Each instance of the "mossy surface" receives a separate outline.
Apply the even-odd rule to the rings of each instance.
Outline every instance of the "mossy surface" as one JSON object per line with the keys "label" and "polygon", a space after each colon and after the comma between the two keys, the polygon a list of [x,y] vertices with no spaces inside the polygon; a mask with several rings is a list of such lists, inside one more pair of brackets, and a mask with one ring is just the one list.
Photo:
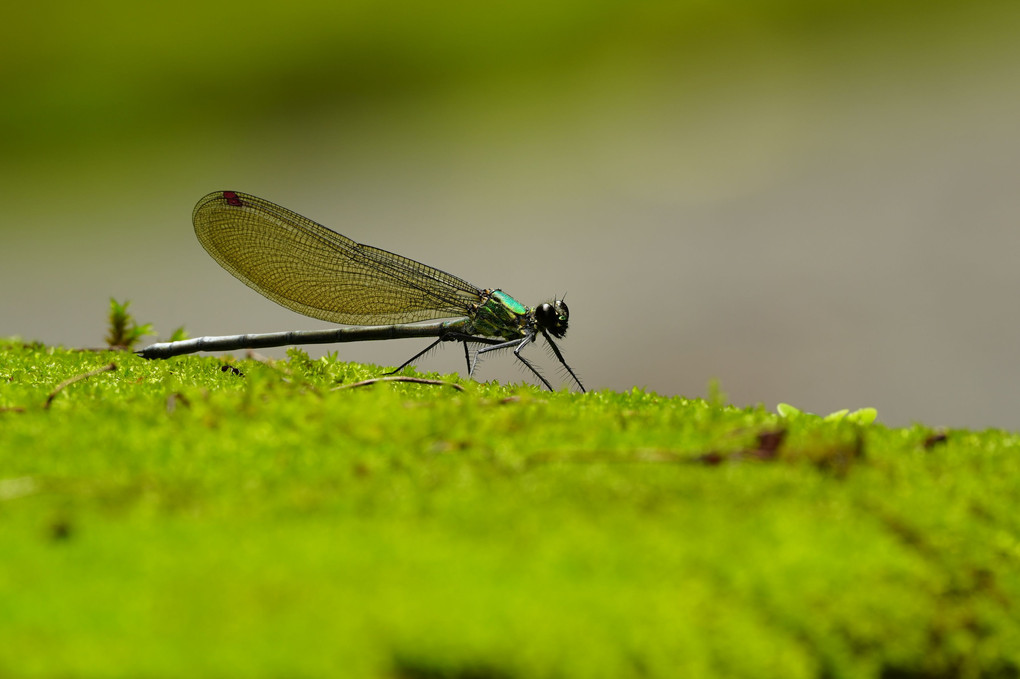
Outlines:
{"label": "mossy surface", "polygon": [[[899,677],[1016,676],[1020,667],[1020,518],[1020,436],[1003,431],[937,431],[749,409],[644,392],[548,393],[533,387],[482,384],[444,375],[464,388],[396,382],[336,389],[381,374],[381,368],[308,357],[297,350],[279,362],[193,356],[149,362],[128,353],[71,351],[8,340],[0,343],[0,673],[12,677],[344,676],[349,677]],[[61,382],[112,364],[116,367],[55,389]]]}

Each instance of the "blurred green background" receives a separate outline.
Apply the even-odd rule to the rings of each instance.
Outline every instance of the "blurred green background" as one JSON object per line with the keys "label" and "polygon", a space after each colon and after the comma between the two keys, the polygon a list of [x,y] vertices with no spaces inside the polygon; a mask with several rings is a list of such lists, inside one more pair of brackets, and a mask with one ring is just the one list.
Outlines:
{"label": "blurred green background", "polygon": [[[0,334],[76,346],[101,345],[109,296],[133,301],[132,311],[166,334],[182,323],[194,335],[322,327],[266,301],[218,268],[193,238],[189,216],[196,200],[213,189],[240,189],[282,204],[358,240],[425,261],[485,287],[501,287],[530,305],[565,293],[572,315],[565,356],[591,388],[645,386],[665,394],[702,395],[715,377],[736,404],[790,402],[814,412],[875,405],[883,422],[1020,428],[1020,323],[1015,312],[1020,238],[1020,2],[651,1],[517,2],[184,2],[164,6],[120,1],[8,6],[0,36],[0,286]],[[420,341],[340,346],[341,357],[394,365],[416,352]],[[485,362],[480,378],[525,379],[511,359],[500,357]],[[445,350],[421,365],[430,370],[460,370],[460,352]]]}

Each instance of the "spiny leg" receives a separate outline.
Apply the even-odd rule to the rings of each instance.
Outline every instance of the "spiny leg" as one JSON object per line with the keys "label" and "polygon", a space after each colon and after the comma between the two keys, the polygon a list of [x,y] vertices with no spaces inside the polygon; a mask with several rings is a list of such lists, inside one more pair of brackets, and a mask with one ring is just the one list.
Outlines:
{"label": "spiny leg", "polygon": [[415,362],[419,358],[429,352],[441,343],[447,341],[446,336],[442,336],[406,361],[392,371],[383,374],[388,375],[393,375],[400,372],[409,365]]}
{"label": "spiny leg", "polygon": [[475,355],[475,359],[472,366],[472,373],[477,365],[480,355],[486,352],[514,347],[514,354],[545,386],[548,390],[553,391],[552,386],[531,363],[520,354],[521,349],[529,343],[534,341],[535,337],[533,331],[520,340],[516,339],[491,345],[478,350]]}
{"label": "spiny leg", "polygon": [[477,367],[481,354],[491,351],[504,349],[512,347],[519,343],[519,339],[514,339],[507,341],[500,340],[490,344],[491,346],[481,348],[476,353],[474,359],[471,363],[469,370],[469,374],[473,374]]}
{"label": "spiny leg", "polygon": [[551,385],[532,364],[521,355],[520,352],[529,341],[534,341],[534,335],[522,341],[514,350],[514,355],[535,374],[550,391],[554,391]]}
{"label": "spiny leg", "polygon": [[465,356],[470,376],[473,370],[470,360],[467,345],[468,341],[486,344],[491,344],[500,342],[500,340],[491,338],[479,337],[463,333],[449,332],[430,344],[424,349],[416,354],[392,371],[384,374],[389,375],[396,374],[416,361],[423,356],[430,352],[442,342],[459,341],[463,343],[465,352]]}
{"label": "spiny leg", "polygon": [[556,357],[566,369],[577,385],[582,393],[586,393],[586,391],[579,379],[570,367],[565,361],[558,347],[545,330],[541,330],[543,335],[551,347]]}
{"label": "spiny leg", "polygon": [[468,347],[468,342],[472,342],[481,344],[494,345],[502,344],[503,340],[497,338],[493,338],[467,335],[463,335],[454,339],[462,342],[464,349],[466,362],[469,376],[472,376],[477,362],[477,351],[474,363],[471,359]]}

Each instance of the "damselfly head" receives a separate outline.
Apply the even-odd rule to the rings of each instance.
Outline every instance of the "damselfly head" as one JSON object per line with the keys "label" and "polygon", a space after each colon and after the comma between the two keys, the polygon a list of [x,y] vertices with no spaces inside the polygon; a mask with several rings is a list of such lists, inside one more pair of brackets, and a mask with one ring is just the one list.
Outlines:
{"label": "damselfly head", "polygon": [[555,300],[550,303],[544,303],[538,306],[535,310],[535,319],[540,328],[545,330],[557,338],[564,338],[568,326],[569,312],[568,308],[563,300]]}

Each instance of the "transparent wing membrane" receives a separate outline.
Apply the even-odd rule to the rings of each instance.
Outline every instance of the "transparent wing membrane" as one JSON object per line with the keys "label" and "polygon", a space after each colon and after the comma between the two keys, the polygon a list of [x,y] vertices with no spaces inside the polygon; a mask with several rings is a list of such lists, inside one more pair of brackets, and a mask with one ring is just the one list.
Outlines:
{"label": "transparent wing membrane", "polygon": [[469,306],[482,300],[479,289],[462,279],[406,257],[358,243],[300,215],[268,201],[241,192],[221,191],[208,194],[195,207],[193,218],[196,235],[203,246],[220,265],[250,287],[279,304],[304,315],[344,325],[383,325],[468,316]]}

